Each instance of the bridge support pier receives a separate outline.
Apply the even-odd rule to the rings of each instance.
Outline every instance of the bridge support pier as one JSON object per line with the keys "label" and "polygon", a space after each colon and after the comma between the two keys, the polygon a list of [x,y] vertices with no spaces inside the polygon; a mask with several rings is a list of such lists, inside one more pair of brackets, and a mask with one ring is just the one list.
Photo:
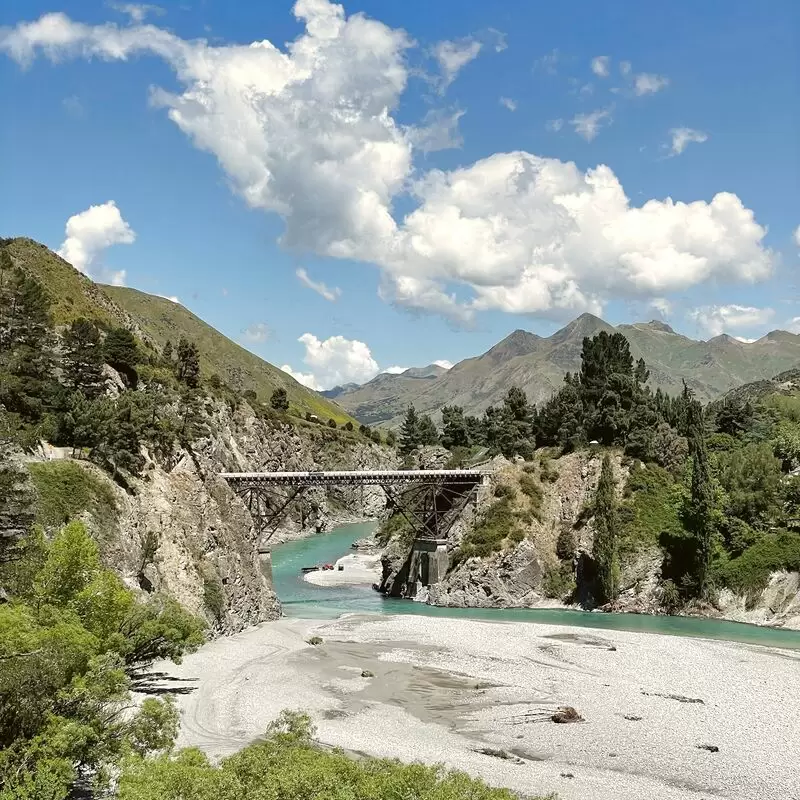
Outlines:
{"label": "bridge support pier", "polygon": [[419,538],[415,539],[412,547],[411,560],[409,567],[409,584],[414,585],[419,584],[423,586],[437,585],[445,576],[449,565],[449,558],[447,550],[447,539]]}
{"label": "bridge support pier", "polygon": [[261,572],[271,588],[273,585],[272,558],[271,549],[263,546],[258,549],[258,561]]}

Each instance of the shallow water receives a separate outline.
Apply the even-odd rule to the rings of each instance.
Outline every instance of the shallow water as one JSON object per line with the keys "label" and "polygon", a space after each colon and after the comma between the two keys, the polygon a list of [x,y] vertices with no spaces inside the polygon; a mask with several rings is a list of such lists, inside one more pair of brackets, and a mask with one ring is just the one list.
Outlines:
{"label": "shallow water", "polygon": [[331,532],[275,546],[272,553],[274,586],[286,615],[307,618],[335,618],[345,613],[411,614],[439,617],[457,617],[490,621],[513,622],[531,622],[592,628],[646,632],[724,640],[784,648],[800,649],[800,631],[781,630],[726,621],[688,617],[593,613],[560,609],[481,609],[441,608],[399,599],[386,598],[369,587],[353,586],[327,587],[316,586],[303,580],[300,567],[332,562],[351,551],[352,542],[371,534],[375,527],[371,522],[339,526]]}

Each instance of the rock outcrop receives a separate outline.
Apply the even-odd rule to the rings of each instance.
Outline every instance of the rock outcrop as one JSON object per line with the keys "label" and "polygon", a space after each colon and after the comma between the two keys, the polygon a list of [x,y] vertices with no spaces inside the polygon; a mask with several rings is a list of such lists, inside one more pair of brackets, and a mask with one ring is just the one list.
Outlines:
{"label": "rock outcrop", "polygon": [[[172,595],[189,610],[205,617],[216,632],[229,633],[280,615],[280,605],[258,557],[261,543],[244,504],[218,475],[225,471],[245,471],[389,468],[397,463],[393,452],[361,437],[314,424],[299,425],[258,417],[245,402],[233,411],[222,402],[207,399],[204,411],[209,434],[193,443],[191,451],[181,450],[167,467],[149,458],[140,478],[131,480],[127,492],[98,468],[85,462],[72,462],[112,490],[117,508],[113,520],[94,518],[88,509],[81,515],[99,542],[104,560],[133,588]],[[301,531],[299,519],[290,518],[269,543],[325,530],[341,522],[379,516],[386,506],[382,490],[347,487],[328,492],[316,491],[307,500],[313,509],[308,526]]]}

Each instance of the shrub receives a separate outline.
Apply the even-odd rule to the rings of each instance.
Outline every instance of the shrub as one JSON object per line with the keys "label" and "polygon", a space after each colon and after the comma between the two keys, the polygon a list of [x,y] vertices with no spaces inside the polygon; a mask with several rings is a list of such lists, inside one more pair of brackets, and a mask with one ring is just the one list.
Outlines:
{"label": "shrub", "polygon": [[517,528],[517,522],[508,497],[503,497],[487,509],[472,529],[463,538],[461,545],[454,558],[454,564],[472,556],[485,557],[502,549],[505,542]]}
{"label": "shrub", "polygon": [[225,596],[221,581],[217,575],[209,569],[203,576],[203,591],[204,605],[213,615],[218,621],[222,619],[225,607]]}
{"label": "shrub", "polygon": [[556,545],[556,554],[559,559],[563,561],[572,561],[576,553],[576,544],[573,532],[569,529],[565,528],[559,534]]}
{"label": "shrub", "polygon": [[283,800],[327,800],[332,797],[347,800],[377,800],[381,798],[406,798],[416,800],[515,800],[519,796],[506,789],[489,787],[482,781],[457,772],[450,772],[441,766],[405,765],[397,761],[368,758],[355,760],[342,751],[322,749],[312,742],[313,728],[307,716],[290,711],[268,729],[266,740],[251,745],[215,766],[197,749],[183,750],[174,757],[165,755],[155,759],[130,758],[119,780],[119,800],[169,800],[225,798],[279,798]]}
{"label": "shrub", "polygon": [[682,604],[680,591],[672,579],[667,579],[661,584],[660,591],[661,604],[668,613],[673,614]]}
{"label": "shrub", "polygon": [[771,573],[777,571],[800,571],[800,535],[793,532],[765,535],[760,541],[746,550],[738,557],[720,566],[719,571],[719,578],[722,583],[737,592],[751,597],[759,594],[766,587]]}
{"label": "shrub", "polygon": [[564,600],[568,598],[575,591],[576,585],[573,574],[571,564],[565,562],[548,566],[543,577],[542,588],[542,592],[546,597],[555,599]]}

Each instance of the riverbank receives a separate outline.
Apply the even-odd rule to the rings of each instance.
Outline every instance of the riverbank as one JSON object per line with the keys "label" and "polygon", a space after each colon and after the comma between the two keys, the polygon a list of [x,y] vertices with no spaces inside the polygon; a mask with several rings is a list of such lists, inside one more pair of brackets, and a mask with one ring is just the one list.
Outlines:
{"label": "riverbank", "polygon": [[[800,761],[794,743],[800,710],[800,652],[661,635],[523,623],[509,624],[413,616],[347,617],[331,623],[287,618],[209,644],[177,666],[160,666],[195,690],[177,698],[183,716],[179,746],[197,745],[216,758],[231,753],[259,736],[283,708],[305,709],[313,715],[322,743],[369,755],[443,763],[521,792],[557,792],[562,800],[641,800],[780,799],[800,795]],[[556,725],[549,718],[561,706],[575,707],[586,722]],[[481,748],[505,752],[508,758],[480,753]],[[313,635],[323,639],[317,647],[306,643]]]}

